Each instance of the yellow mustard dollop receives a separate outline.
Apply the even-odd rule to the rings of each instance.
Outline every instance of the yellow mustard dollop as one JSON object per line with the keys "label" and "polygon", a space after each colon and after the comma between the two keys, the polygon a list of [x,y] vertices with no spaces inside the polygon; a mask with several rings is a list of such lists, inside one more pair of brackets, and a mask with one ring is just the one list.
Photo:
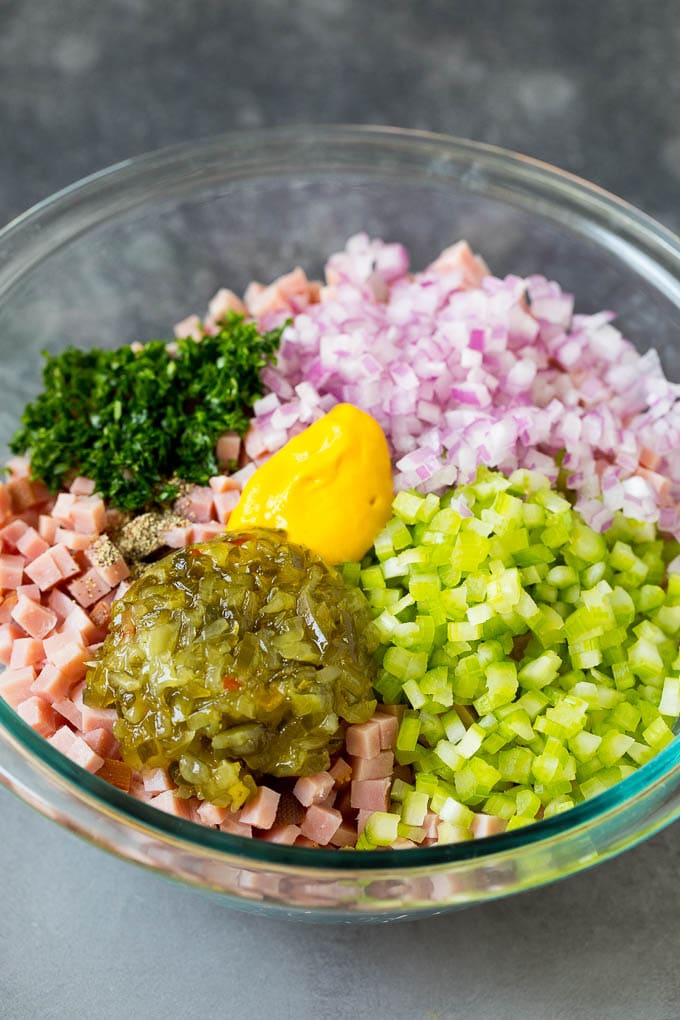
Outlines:
{"label": "yellow mustard dollop", "polygon": [[229,521],[229,530],[258,527],[286,530],[289,540],[310,548],[331,564],[360,559],[368,550],[379,532],[389,518],[393,493],[391,463],[386,437],[375,418],[352,405],[341,403],[281,448],[251,476]]}

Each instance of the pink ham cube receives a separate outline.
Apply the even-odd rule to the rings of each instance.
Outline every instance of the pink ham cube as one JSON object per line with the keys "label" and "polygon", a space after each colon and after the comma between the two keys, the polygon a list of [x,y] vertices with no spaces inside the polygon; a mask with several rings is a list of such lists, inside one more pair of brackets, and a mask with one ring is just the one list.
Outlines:
{"label": "pink ham cube", "polygon": [[37,584],[40,590],[44,592],[58,584],[62,579],[62,574],[53,554],[54,550],[52,547],[27,565],[27,575],[33,582]]}
{"label": "pink ham cube", "polygon": [[334,808],[318,804],[313,804],[307,810],[304,818],[300,827],[303,836],[320,845],[327,845],[343,822],[342,814]]}
{"label": "pink ham cube", "polygon": [[292,793],[303,806],[308,807],[315,803],[321,803],[328,797],[334,787],[334,777],[328,772],[323,772],[298,778]]}
{"label": "pink ham cube", "polygon": [[240,819],[243,824],[252,826],[259,829],[269,829],[274,823],[280,799],[279,793],[265,786],[260,786],[257,790],[255,796],[251,798],[242,810]]}
{"label": "pink ham cube", "polygon": [[294,824],[279,824],[275,826],[263,833],[261,838],[265,841],[282,845],[294,845],[301,833],[300,827]]}
{"label": "pink ham cube", "polygon": [[0,530],[0,538],[6,545],[17,549],[18,543],[26,532],[29,531],[29,526],[22,518],[17,518]]}
{"label": "pink ham cube", "polygon": [[43,539],[35,528],[29,526],[18,540],[16,544],[16,548],[21,555],[25,556],[27,560],[31,561],[47,551],[49,547],[48,543]]}
{"label": "pink ham cube", "polygon": [[220,825],[225,819],[229,813],[229,809],[224,807],[219,807],[205,800],[197,809],[196,813],[199,821],[206,825],[214,827]]}
{"label": "pink ham cube", "polygon": [[46,514],[39,515],[38,530],[41,537],[50,545],[54,543],[58,524],[54,518]]}
{"label": "pink ham cube", "polygon": [[95,481],[91,479],[81,476],[79,476],[74,479],[69,488],[69,492],[77,496],[89,496],[93,494],[95,489]]}
{"label": "pink ham cube", "polygon": [[16,589],[22,584],[24,569],[26,562],[24,556],[4,553],[0,555],[0,590]]}
{"label": "pink ham cube", "polygon": [[52,610],[31,599],[24,597],[19,597],[16,605],[13,609],[11,615],[14,621],[31,637],[38,640],[42,640],[53,631],[57,623],[57,616]]}
{"label": "pink ham cube", "polygon": [[169,790],[161,793],[154,797],[151,802],[153,806],[167,813],[179,818],[191,820],[191,807],[188,800],[178,797],[173,791]]}
{"label": "pink ham cube", "polygon": [[103,499],[98,496],[77,496],[69,514],[73,530],[77,532],[89,535],[99,533],[104,529],[106,521],[106,509]]}
{"label": "pink ham cube", "polygon": [[379,779],[353,780],[351,786],[351,808],[373,811],[387,811],[389,802],[390,779],[386,778]]}
{"label": "pink ham cube", "polygon": [[48,637],[44,641],[45,653],[48,661],[60,669],[65,675],[69,675],[75,681],[84,674],[86,663],[91,656],[89,650],[67,633],[57,633]]}
{"label": "pink ham cube", "polygon": [[90,568],[81,576],[67,585],[68,590],[80,605],[84,607],[91,606],[109,592],[112,586],[105,582],[96,568]]}
{"label": "pink ham cube", "polygon": [[226,491],[214,493],[214,501],[215,511],[218,519],[222,524],[226,524],[232,511],[234,510],[240,500],[240,490],[234,488]]}
{"label": "pink ham cube", "polygon": [[349,755],[362,758],[374,758],[381,752],[381,726],[379,720],[371,719],[364,723],[349,726],[346,733],[346,750]]}
{"label": "pink ham cube", "polygon": [[26,666],[36,666],[40,664],[44,658],[44,652],[42,641],[31,638],[16,638],[12,646],[9,664],[10,669],[20,668]]}
{"label": "pink ham cube", "polygon": [[65,673],[55,665],[49,662],[44,665],[31,687],[31,692],[40,696],[49,702],[53,703],[67,696],[74,683],[74,678],[71,674]]}
{"label": "pink ham cube", "polygon": [[33,729],[45,738],[53,736],[57,729],[57,717],[51,706],[40,697],[32,696],[18,705],[17,712],[22,719]]}
{"label": "pink ham cube", "polygon": [[69,551],[63,544],[57,543],[51,548],[49,553],[52,557],[60,572],[62,579],[65,580],[76,575],[80,569],[78,563],[74,560]]}
{"label": "pink ham cube", "polygon": [[394,761],[394,755],[392,751],[381,751],[376,757],[371,759],[359,758],[352,759],[353,780],[380,779],[391,777],[393,771]]}
{"label": "pink ham cube", "polygon": [[33,667],[28,666],[13,670],[7,670],[0,675],[0,695],[12,708],[17,709],[19,704],[31,697],[31,687],[35,679],[35,671]]}

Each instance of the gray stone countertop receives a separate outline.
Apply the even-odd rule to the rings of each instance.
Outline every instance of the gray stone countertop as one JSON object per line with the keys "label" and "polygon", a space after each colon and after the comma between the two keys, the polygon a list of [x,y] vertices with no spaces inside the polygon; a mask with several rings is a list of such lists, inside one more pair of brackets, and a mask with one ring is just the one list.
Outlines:
{"label": "gray stone countertop", "polygon": [[[206,0],[165,4],[144,0],[5,0],[0,6],[0,221],[4,222],[27,206],[86,173],[144,150],[233,128],[312,122],[384,123],[437,130],[497,143],[553,162],[602,184],[677,229],[680,224],[680,76],[677,71],[680,19],[675,0],[573,0],[565,5],[534,0],[295,0]],[[240,914],[107,855],[59,829],[0,789],[0,1016],[9,1020],[60,1018],[172,1020],[191,1016],[250,1018],[348,1017],[509,1020],[574,1018],[672,1020],[680,1015],[680,840],[677,825],[606,865],[542,890],[431,920],[369,927],[316,927]]]}

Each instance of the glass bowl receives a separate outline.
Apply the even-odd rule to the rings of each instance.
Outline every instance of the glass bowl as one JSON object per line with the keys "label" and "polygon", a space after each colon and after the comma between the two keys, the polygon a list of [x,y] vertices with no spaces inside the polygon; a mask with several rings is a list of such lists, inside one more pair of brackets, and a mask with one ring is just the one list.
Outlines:
{"label": "glass bowl", "polygon": [[[382,128],[322,127],[238,134],[181,146],[119,164],[69,188],[26,213],[0,233],[0,362],[4,390],[0,413],[0,438],[10,437],[24,403],[39,389],[39,350],[57,351],[68,342],[103,346],[170,334],[173,322],[202,309],[219,285],[241,290],[253,277],[266,281],[297,264],[317,275],[326,257],[358,230],[409,245],[414,266],[424,265],[449,243],[464,236],[498,274],[542,272],[575,293],[579,312],[615,309],[623,332],[642,349],[656,345],[669,376],[680,380],[680,247],[675,237],[648,217],[596,187],[536,161],[488,146],[425,133]],[[314,919],[377,920],[426,915],[535,887],[601,862],[656,832],[680,815],[680,744],[677,739],[628,779],[566,813],[508,833],[463,844],[398,851],[365,852],[284,847],[236,837],[174,818],[131,798],[71,763],[28,727],[0,699],[0,781],[48,817],[111,852],[209,892],[231,906]]]}

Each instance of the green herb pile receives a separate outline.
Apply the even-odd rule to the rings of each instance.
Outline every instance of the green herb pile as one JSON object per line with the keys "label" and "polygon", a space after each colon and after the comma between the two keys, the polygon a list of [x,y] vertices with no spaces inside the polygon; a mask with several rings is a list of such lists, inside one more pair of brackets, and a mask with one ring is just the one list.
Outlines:
{"label": "green herb pile", "polygon": [[214,445],[225,430],[245,434],[253,401],[262,394],[261,369],[272,360],[280,342],[281,328],[260,334],[255,325],[230,312],[216,336],[205,336],[199,343],[190,338],[179,339],[172,354],[163,340],[153,340],[136,353],[129,345],[113,351],[82,351],[71,347],[55,357],[46,353],[43,374],[44,392],[23,411],[22,426],[11,441],[12,452],[30,454],[33,477],[40,478],[52,492],[61,489],[77,474],[94,479],[97,489],[113,506],[130,512],[174,499],[178,491],[171,479],[203,484],[218,470]]}

